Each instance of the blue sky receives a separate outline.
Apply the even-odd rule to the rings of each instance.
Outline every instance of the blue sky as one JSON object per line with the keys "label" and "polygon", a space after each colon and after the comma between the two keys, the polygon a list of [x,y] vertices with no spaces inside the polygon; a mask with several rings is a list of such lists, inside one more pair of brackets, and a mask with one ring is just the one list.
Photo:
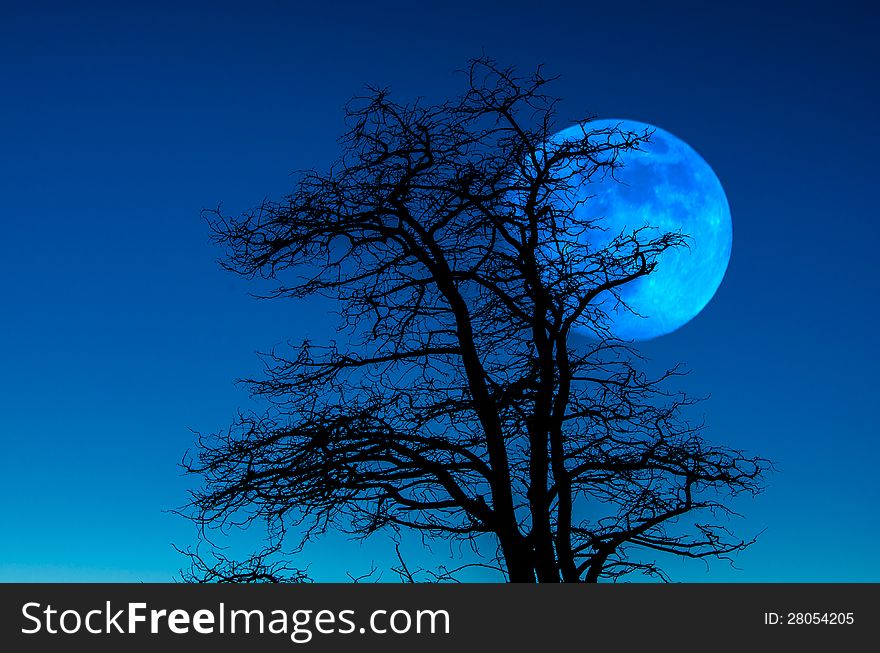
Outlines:
{"label": "blue sky", "polygon": [[[679,331],[645,345],[657,363],[685,361],[693,371],[685,385],[712,398],[703,406],[713,439],[763,453],[779,465],[767,493],[744,509],[746,533],[766,529],[758,544],[738,559],[739,572],[720,564],[675,566],[679,580],[879,581],[876,467],[880,456],[875,412],[878,309],[876,159],[876,10],[863,3],[736,3],[506,3],[247,3],[14,3],[0,4],[0,362],[0,580],[170,580],[182,562],[169,544],[193,541],[192,526],[164,511],[183,502],[187,485],[176,465],[193,439],[190,428],[208,431],[223,427],[248,398],[232,381],[259,368],[254,352],[325,327],[324,306],[260,302],[247,297],[247,284],[218,269],[199,211],[221,203],[230,213],[287,191],[293,169],[325,166],[336,156],[342,104],[366,82],[386,84],[402,97],[440,98],[461,88],[453,71],[481,52],[527,69],[539,63],[561,76],[562,116],[626,117],[656,124],[686,140],[711,164],[727,191],[734,222],[733,256],[723,285],[704,313]],[[329,580],[344,578],[339,556],[366,567],[382,550],[333,541],[311,554],[316,575]]]}

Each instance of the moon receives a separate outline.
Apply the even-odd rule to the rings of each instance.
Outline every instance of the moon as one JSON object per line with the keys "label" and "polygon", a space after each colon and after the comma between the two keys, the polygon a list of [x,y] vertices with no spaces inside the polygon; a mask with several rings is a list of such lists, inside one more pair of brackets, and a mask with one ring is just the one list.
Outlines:
{"label": "moon", "polygon": [[[729,205],[720,181],[706,161],[689,145],[669,132],[649,124],[631,120],[602,119],[570,127],[557,133],[552,141],[580,139],[594,129],[618,128],[624,132],[651,133],[650,141],[638,149],[620,152],[622,166],[613,178],[609,175],[581,180],[574,209],[576,218],[596,220],[603,230],[589,230],[578,244],[594,248],[604,248],[615,236],[648,226],[652,237],[668,232],[679,232],[688,237],[688,247],[669,248],[659,256],[656,268],[649,274],[619,288],[621,300],[633,310],[621,306],[609,293],[599,304],[609,316],[611,333],[622,340],[649,340],[675,331],[697,316],[714,296],[726,272],[732,248],[732,225]],[[608,139],[607,133],[594,138]]]}

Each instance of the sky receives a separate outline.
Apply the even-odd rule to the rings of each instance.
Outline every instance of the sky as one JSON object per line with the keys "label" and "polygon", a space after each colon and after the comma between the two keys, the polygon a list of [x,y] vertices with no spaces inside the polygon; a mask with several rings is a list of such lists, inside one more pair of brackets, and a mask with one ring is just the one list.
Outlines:
{"label": "sky", "polygon": [[[703,406],[711,439],[766,455],[778,466],[764,495],[743,505],[738,531],[762,536],[731,568],[721,563],[672,565],[674,579],[689,581],[880,581],[877,465],[880,454],[875,408],[878,363],[877,181],[877,13],[870,3],[507,2],[137,3],[0,2],[0,581],[170,581],[184,562],[171,546],[194,542],[193,526],[168,511],[183,504],[190,483],[176,466],[198,431],[222,429],[249,399],[234,380],[260,370],[255,352],[321,330],[327,306],[255,301],[246,282],[220,270],[200,210],[220,204],[231,214],[292,188],[292,170],[325,167],[337,156],[343,103],[369,82],[389,86],[401,98],[442,98],[462,90],[454,71],[483,53],[526,71],[540,63],[557,75],[562,117],[590,114],[655,123],[685,140],[709,162],[725,187],[733,216],[734,248],[725,280],[708,308],[684,328],[643,346],[656,364],[684,361],[692,371],[684,386],[710,398]],[[332,540],[310,554],[313,573],[321,580],[345,580],[346,564],[365,568],[385,547]]]}

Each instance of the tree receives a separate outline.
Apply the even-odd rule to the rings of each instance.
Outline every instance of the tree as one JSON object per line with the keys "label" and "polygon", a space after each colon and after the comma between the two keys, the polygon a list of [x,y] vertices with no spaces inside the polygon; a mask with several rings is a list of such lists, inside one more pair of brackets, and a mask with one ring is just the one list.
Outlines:
{"label": "tree", "polygon": [[[448,539],[471,547],[475,561],[496,569],[512,582],[593,582],[634,572],[667,577],[655,559],[658,553],[692,558],[727,557],[752,543],[734,536],[726,527],[733,495],[759,493],[767,466],[763,459],[707,443],[701,426],[686,419],[692,398],[666,388],[679,367],[651,377],[633,344],[616,339],[609,328],[608,301],[626,284],[652,272],[666,250],[686,245],[686,235],[642,229],[617,235],[605,248],[582,245],[603,222],[576,210],[575,189],[585,178],[613,174],[652,134],[593,128],[585,119],[581,138],[554,143],[556,103],[540,70],[524,78],[486,58],[470,62],[464,95],[440,104],[395,102],[385,88],[371,88],[348,106],[342,157],[329,173],[304,172],[290,195],[233,218],[213,210],[208,217],[216,241],[226,249],[223,266],[239,274],[272,280],[272,298],[332,297],[340,308],[342,343],[310,343],[266,354],[266,377],[247,380],[254,395],[269,402],[265,414],[243,414],[226,432],[200,437],[197,451],[183,461],[187,471],[201,479],[186,513],[203,528],[265,521],[271,533],[266,551],[241,564],[220,556],[208,563],[196,550],[191,578],[215,580],[284,580],[266,561],[295,530],[298,544],[335,529],[363,539],[380,532],[417,532],[426,540]],[[415,577],[401,560],[401,576]]]}

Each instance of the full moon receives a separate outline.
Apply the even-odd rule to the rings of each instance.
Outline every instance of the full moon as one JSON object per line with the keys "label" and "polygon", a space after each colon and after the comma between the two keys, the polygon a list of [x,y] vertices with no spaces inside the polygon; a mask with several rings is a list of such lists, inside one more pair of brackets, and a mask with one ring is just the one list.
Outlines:
{"label": "full moon", "polygon": [[592,230],[581,237],[587,241],[578,243],[595,249],[605,247],[614,237],[647,226],[650,238],[669,232],[679,232],[688,238],[688,246],[670,249],[661,254],[653,272],[619,288],[621,298],[633,311],[619,305],[610,295],[601,301],[611,320],[610,328],[614,335],[625,340],[647,340],[671,333],[697,316],[713,297],[724,276],[731,254],[732,228],[729,206],[721,183],[707,162],[686,143],[663,129],[638,121],[602,119],[568,128],[554,135],[553,142],[583,138],[584,131],[617,127],[624,132],[652,133],[650,140],[637,149],[620,152],[621,168],[611,177],[583,179],[577,190],[579,203],[574,210],[578,218],[596,220],[603,230]]}

